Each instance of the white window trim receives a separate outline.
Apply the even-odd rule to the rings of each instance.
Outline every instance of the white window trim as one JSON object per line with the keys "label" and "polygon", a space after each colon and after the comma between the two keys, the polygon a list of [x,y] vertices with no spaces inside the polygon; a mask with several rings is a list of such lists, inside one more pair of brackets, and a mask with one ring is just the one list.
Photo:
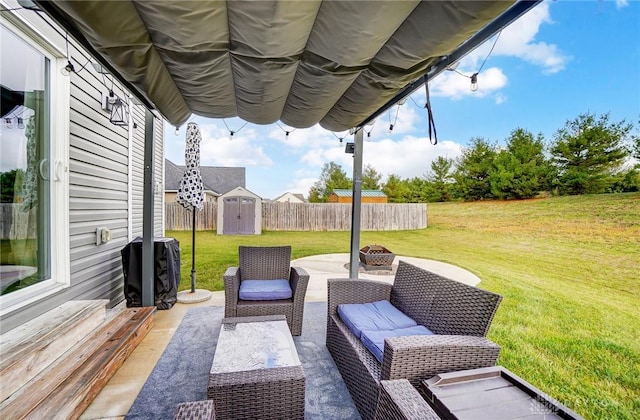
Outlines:
{"label": "white window trim", "polygon": [[10,13],[4,13],[0,22],[7,28],[46,57],[50,63],[50,151],[51,167],[50,238],[51,278],[31,286],[0,297],[0,317],[54,294],[70,286],[70,249],[69,226],[69,178],[70,96],[70,78],[62,76],[61,70],[67,63],[66,57],[62,54],[63,49],[47,39],[27,22]]}

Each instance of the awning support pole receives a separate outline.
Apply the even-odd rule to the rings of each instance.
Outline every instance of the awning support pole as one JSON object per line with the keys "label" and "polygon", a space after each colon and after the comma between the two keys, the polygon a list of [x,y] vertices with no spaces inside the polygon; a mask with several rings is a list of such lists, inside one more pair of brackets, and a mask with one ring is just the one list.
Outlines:
{"label": "awning support pole", "polygon": [[352,202],[351,244],[350,264],[349,277],[353,279],[358,279],[359,270],[360,229],[361,213],[361,204],[363,153],[363,129],[358,129],[354,136],[353,173]]}
{"label": "awning support pole", "polygon": [[143,231],[142,254],[142,274],[141,295],[142,307],[155,306],[154,285],[154,195],[153,189],[154,185],[154,115],[147,109],[145,109],[145,128],[144,161],[143,196]]}

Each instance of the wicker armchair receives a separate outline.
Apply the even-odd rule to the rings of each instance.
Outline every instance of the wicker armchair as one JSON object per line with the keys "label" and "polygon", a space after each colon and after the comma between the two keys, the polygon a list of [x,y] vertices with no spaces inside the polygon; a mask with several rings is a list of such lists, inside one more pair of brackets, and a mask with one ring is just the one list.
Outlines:
{"label": "wicker armchair", "polygon": [[[271,315],[285,315],[292,335],[297,336],[301,335],[305,296],[309,278],[308,272],[299,267],[290,267],[291,246],[257,247],[239,246],[239,267],[229,267],[224,274],[225,302],[225,317],[237,317]],[[239,299],[240,282],[244,279],[263,280],[288,279],[293,293],[291,299],[273,300],[243,300]]]}
{"label": "wicker armchair", "polygon": [[[404,262],[400,260],[393,286],[385,282],[351,279],[328,279],[327,346],[363,419],[373,419],[376,412],[381,380],[406,379],[415,387],[419,386],[420,381],[441,373],[495,365],[499,352],[499,346],[485,338],[502,296],[451,280]],[[338,304],[372,302],[385,299],[418,323],[427,327],[437,335],[427,336],[410,336],[386,338],[381,364],[342,321],[337,313]]]}

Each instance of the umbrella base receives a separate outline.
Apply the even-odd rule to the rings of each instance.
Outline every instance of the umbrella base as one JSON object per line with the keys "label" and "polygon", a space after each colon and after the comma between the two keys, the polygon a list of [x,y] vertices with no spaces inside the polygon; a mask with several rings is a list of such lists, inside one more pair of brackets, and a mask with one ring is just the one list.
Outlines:
{"label": "umbrella base", "polygon": [[196,289],[194,293],[189,290],[182,291],[177,293],[177,302],[187,304],[193,303],[197,303],[202,302],[208,300],[212,297],[212,293],[210,291],[202,289]]}

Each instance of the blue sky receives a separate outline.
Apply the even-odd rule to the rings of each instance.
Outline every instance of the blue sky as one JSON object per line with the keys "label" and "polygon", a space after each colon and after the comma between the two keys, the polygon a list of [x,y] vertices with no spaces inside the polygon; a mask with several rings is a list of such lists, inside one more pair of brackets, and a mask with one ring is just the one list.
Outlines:
{"label": "blue sky", "polygon": [[[457,157],[470,139],[478,136],[497,143],[503,142],[515,128],[523,128],[536,134],[541,132],[547,141],[551,141],[556,130],[582,113],[610,113],[612,121],[626,120],[635,124],[637,134],[640,117],[640,1],[544,1],[502,32],[478,77],[478,91],[471,92],[469,79],[454,72],[445,72],[431,82],[430,89],[439,142],[435,147],[428,140],[424,89],[418,89],[404,105],[380,117],[372,128],[370,138],[365,137],[363,162],[373,166],[386,177],[391,174],[407,177],[421,176],[428,172],[431,162],[439,156]],[[236,118],[221,120],[193,117],[202,131],[201,164],[213,166],[242,166],[246,168],[247,188],[264,198],[274,198],[288,191],[308,195],[309,187],[318,179],[323,164],[330,161],[340,164],[348,174],[352,174],[352,155],[344,154],[344,145],[337,139],[346,133],[331,133],[318,126],[294,131],[286,139],[284,126],[247,124],[229,141],[228,130],[237,131],[245,122]],[[175,128],[167,125],[165,131],[166,157],[178,164],[184,164],[185,127],[175,136]],[[494,43],[495,36],[462,60],[456,69],[468,76],[477,71]],[[389,123],[396,118],[397,109],[397,119],[393,132],[388,134]]]}

